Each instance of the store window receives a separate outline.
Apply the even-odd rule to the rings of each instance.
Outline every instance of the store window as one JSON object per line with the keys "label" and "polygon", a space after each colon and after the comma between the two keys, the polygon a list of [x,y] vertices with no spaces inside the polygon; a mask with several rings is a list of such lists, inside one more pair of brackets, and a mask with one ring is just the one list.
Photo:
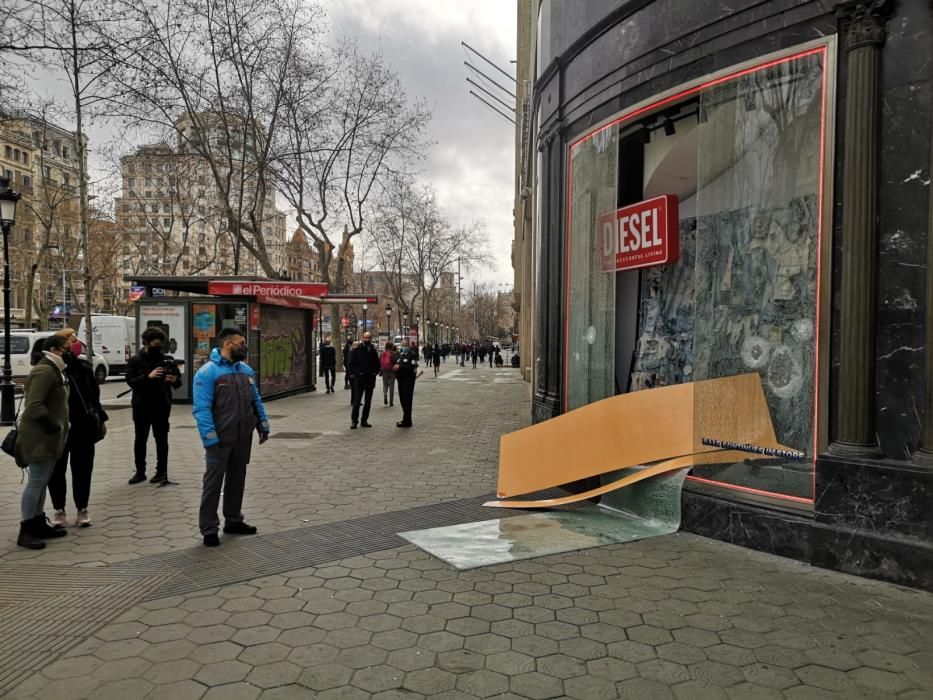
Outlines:
{"label": "store window", "polygon": [[[822,197],[825,139],[827,44],[716,77],[626,115],[578,139],[570,148],[565,365],[565,403],[569,410],[620,393],[694,381],[697,404],[716,405],[717,396],[699,396],[716,385],[703,381],[757,372],[778,444],[805,455],[803,460],[779,459],[716,464],[694,468],[692,478],[731,488],[800,501],[812,501],[818,396],[819,296],[822,238]],[[621,273],[601,271],[598,230],[601,216],[631,202],[633,187],[639,199],[675,193],[680,199],[680,257],[676,264]],[[705,437],[703,424],[692,426],[697,440]],[[723,396],[722,411],[731,410]]]}

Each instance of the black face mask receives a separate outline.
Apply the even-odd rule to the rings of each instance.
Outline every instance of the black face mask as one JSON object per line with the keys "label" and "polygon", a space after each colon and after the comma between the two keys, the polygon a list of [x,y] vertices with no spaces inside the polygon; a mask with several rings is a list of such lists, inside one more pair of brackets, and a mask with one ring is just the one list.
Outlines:
{"label": "black face mask", "polygon": [[248,356],[248,348],[245,344],[236,348],[231,351],[231,357],[233,361],[237,362],[246,360]]}
{"label": "black face mask", "polygon": [[147,348],[147,354],[151,355],[157,359],[163,355],[163,349],[160,345],[159,347],[151,347]]}

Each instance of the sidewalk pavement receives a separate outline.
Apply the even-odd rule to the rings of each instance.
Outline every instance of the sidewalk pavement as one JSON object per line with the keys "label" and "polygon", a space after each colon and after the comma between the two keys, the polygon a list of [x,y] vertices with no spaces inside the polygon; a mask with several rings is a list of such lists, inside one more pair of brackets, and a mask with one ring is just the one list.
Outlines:
{"label": "sidewalk pavement", "polygon": [[927,698],[933,694],[933,595],[854,577],[684,534],[460,572],[394,537],[402,529],[500,515],[483,510],[477,497],[494,492],[498,436],[527,423],[528,389],[511,370],[455,368],[448,362],[439,380],[426,377],[417,386],[414,430],[396,430],[397,409],[374,405],[372,430],[349,431],[349,392],[311,394],[269,403],[274,439],[253,453],[244,512],[262,534],[252,538],[228,538],[215,551],[201,548],[195,526],[202,456],[187,407],[177,406],[171,435],[174,487],[128,486],[132,434],[127,411],[115,411],[115,429],[100,448],[92,500],[95,525],[35,553],[17,550],[12,542],[19,490],[17,469],[3,472],[3,524],[10,536],[0,546],[0,693],[12,698],[265,698],[583,698]]}

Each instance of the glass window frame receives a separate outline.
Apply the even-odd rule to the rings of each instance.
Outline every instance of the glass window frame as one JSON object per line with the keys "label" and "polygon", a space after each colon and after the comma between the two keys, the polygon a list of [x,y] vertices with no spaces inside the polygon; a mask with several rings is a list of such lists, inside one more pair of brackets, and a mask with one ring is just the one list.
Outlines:
{"label": "glass window frame", "polygon": [[689,476],[688,481],[718,490],[722,489],[746,495],[752,499],[812,508],[815,502],[815,461],[828,446],[829,384],[830,359],[829,355],[831,288],[833,159],[835,136],[835,87],[837,40],[835,36],[829,36],[751,59],[683,84],[650,98],[608,118],[566,143],[565,189],[567,213],[564,243],[565,256],[563,276],[564,324],[561,353],[562,388],[561,401],[564,412],[568,410],[571,261],[572,201],[572,152],[581,144],[613,126],[620,129],[679,103],[695,98],[704,90],[780,64],[815,54],[823,54],[823,112],[819,170],[818,241],[816,316],[816,358],[814,412],[813,484],[810,498],[760,490],[734,484]]}

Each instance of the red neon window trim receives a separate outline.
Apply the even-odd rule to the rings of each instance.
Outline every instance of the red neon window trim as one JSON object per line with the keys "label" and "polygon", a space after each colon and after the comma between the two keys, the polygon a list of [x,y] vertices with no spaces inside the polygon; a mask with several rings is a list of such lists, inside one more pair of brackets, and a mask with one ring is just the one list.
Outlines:
{"label": "red neon window trim", "polygon": [[689,476],[690,480],[709,483],[725,488],[810,504],[814,503],[816,490],[815,463],[818,451],[819,427],[820,321],[823,215],[826,121],[827,67],[828,45],[823,45],[772,60],[730,73],[686,89],[637,109],[610,122],[572,141],[568,147],[567,170],[567,226],[565,236],[565,263],[564,267],[565,303],[562,398],[561,403],[564,411],[568,411],[569,365],[570,270],[571,261],[572,199],[573,178],[572,169],[574,151],[579,145],[614,126],[637,119],[641,115],[658,109],[663,106],[684,100],[704,90],[774,66],[798,60],[813,55],[820,55],[822,59],[819,171],[818,175],[817,268],[814,362],[814,412],[813,433],[814,447],[811,494],[809,498],[763,491],[729,483]]}

